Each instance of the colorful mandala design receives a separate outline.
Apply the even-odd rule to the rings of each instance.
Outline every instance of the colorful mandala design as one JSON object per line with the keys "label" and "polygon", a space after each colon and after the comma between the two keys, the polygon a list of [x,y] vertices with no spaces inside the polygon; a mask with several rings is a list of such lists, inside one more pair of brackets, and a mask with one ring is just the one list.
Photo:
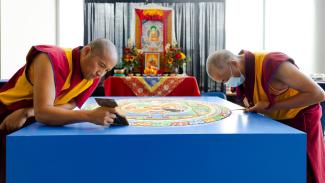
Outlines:
{"label": "colorful mandala design", "polygon": [[[217,121],[227,117],[231,114],[231,111],[227,108],[211,102],[191,100],[178,99],[150,98],[144,99],[118,99],[116,100],[119,106],[117,109],[120,113],[120,114],[125,115],[129,122],[133,126],[149,126],[153,127],[174,126],[181,126],[196,125],[208,123]],[[84,107],[83,109],[90,110],[99,106],[96,104],[92,104]]]}

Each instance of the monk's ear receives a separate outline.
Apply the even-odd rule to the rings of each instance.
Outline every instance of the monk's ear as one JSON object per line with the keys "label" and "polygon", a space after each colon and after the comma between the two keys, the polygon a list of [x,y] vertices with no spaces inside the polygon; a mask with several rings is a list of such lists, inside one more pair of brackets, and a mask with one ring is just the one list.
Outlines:
{"label": "monk's ear", "polygon": [[231,60],[227,63],[230,63],[228,64],[236,67],[238,66],[238,61],[234,60]]}
{"label": "monk's ear", "polygon": [[91,52],[91,47],[88,45],[87,45],[83,47],[83,54],[84,56],[88,56]]}

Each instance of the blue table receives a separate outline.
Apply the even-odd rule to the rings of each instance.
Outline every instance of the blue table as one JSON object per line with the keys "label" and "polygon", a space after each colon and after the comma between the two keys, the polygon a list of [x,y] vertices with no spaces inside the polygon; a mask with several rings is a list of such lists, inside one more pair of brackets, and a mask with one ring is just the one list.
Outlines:
{"label": "blue table", "polygon": [[[7,183],[19,183],[23,182],[32,183],[70,183],[74,182],[83,183],[100,183],[104,182],[121,183],[197,183],[201,182],[205,183],[228,182],[272,183],[305,182],[306,178],[306,135],[302,132],[257,114],[234,111],[232,115],[222,120],[206,124],[181,127],[137,127],[133,126],[121,127],[107,127],[97,126],[86,122],[58,127],[51,127],[36,123],[7,136]],[[199,100],[214,101],[231,109],[240,107],[217,97],[192,97],[193,100]],[[92,98],[87,101],[88,104],[95,102]]]}

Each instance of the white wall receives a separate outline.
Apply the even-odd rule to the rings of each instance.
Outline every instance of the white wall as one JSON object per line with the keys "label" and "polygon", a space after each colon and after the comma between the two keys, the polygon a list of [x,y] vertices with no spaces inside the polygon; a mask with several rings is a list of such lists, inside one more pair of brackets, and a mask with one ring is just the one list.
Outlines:
{"label": "white wall", "polygon": [[59,31],[58,36],[59,38],[58,45],[64,47],[75,47],[79,45],[83,45],[84,35],[84,13],[83,0],[58,0],[59,2],[59,8],[58,10],[59,14],[58,18],[59,20],[58,29]]}
{"label": "white wall", "polygon": [[53,0],[1,0],[1,79],[9,79],[24,63],[26,54],[31,46],[34,44],[55,44],[55,1]]}
{"label": "white wall", "polygon": [[242,49],[247,50],[259,50],[263,49],[263,0],[226,0],[226,49],[236,54]]}
{"label": "white wall", "polygon": [[314,32],[315,28],[314,21],[314,5],[313,1],[309,0],[266,0],[265,9],[265,26],[265,41],[266,49],[270,51],[279,51],[283,52],[287,54],[294,59],[300,70],[307,74],[310,74],[314,72],[315,60],[313,51],[314,49]]}
{"label": "white wall", "polygon": [[[226,48],[235,53],[242,49],[254,51],[264,50],[269,51],[280,51],[286,53],[295,60],[297,64],[304,73],[308,74],[316,72],[325,72],[325,66],[319,67],[321,65],[325,65],[320,62],[320,58],[324,58],[325,54],[319,47],[324,46],[324,33],[325,25],[324,0],[246,0],[242,1],[234,0],[226,0]],[[315,16],[315,1],[318,1],[317,10]],[[315,30],[317,33],[318,38],[315,38]],[[315,19],[317,20],[316,26]]]}
{"label": "white wall", "polygon": [[25,64],[25,58],[28,51],[32,45],[44,44],[56,45],[64,47],[75,47],[83,44],[84,27],[83,18],[83,0],[1,0],[1,10],[1,28],[0,32],[1,36],[0,59],[1,63],[0,76],[1,79],[9,79],[19,68]]}
{"label": "white wall", "polygon": [[315,57],[315,64],[313,68],[312,68],[314,72],[319,73],[325,73],[325,62],[324,64],[325,58],[325,1],[323,0],[314,0],[315,2],[315,15],[314,13],[315,21],[315,36],[314,41],[315,39],[314,47],[315,49],[313,53]]}

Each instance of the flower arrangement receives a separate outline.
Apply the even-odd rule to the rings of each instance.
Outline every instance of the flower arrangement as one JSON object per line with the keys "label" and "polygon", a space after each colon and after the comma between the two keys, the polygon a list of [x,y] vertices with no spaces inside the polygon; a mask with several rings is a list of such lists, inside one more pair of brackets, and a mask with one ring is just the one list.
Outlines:
{"label": "flower arrangement", "polygon": [[165,50],[166,52],[166,62],[169,68],[178,67],[182,66],[183,64],[184,63],[188,61],[186,58],[186,55],[182,52],[180,48],[176,46],[172,48],[170,44],[166,44]]}
{"label": "flower arrangement", "polygon": [[136,46],[130,46],[126,48],[124,48],[124,51],[122,59],[122,64],[124,68],[125,68],[131,73],[135,67],[139,65],[140,60],[143,56],[143,51],[141,49],[137,49]]}

